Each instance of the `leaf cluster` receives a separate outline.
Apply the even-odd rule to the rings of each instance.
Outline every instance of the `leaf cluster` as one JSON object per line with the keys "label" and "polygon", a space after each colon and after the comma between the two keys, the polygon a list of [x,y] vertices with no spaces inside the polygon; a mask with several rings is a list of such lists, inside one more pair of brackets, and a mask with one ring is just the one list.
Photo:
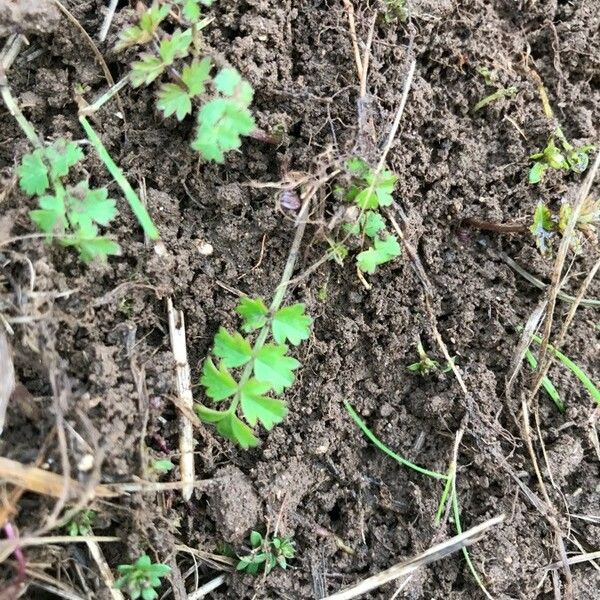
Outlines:
{"label": "leaf cluster", "polygon": [[[561,205],[557,213],[553,212],[545,203],[541,202],[536,206],[530,230],[542,255],[552,257],[552,243],[556,235],[562,235],[565,230],[573,212],[572,206],[566,202]],[[583,238],[587,238],[593,243],[597,243],[598,228],[600,227],[600,200],[594,200],[587,198],[583,204],[575,226],[575,232],[571,241],[571,248],[575,253],[581,250]]]}
{"label": "leaf cluster", "polygon": [[88,262],[96,257],[105,260],[107,256],[120,254],[120,246],[114,241],[99,235],[99,226],[108,226],[118,213],[115,201],[109,198],[106,188],[90,188],[88,182],[84,180],[73,186],[64,186],[61,180],[69,175],[70,169],[83,159],[83,151],[73,142],[60,139],[45,148],[40,148],[24,156],[17,171],[20,187],[28,196],[37,196],[39,208],[29,212],[32,221],[50,238],[56,237],[62,245],[76,247],[83,262]]}
{"label": "leaf cluster", "polygon": [[396,236],[386,233],[386,222],[377,209],[393,204],[393,194],[398,177],[389,170],[383,170],[380,174],[373,170],[366,162],[359,158],[354,158],[346,161],[346,169],[351,178],[350,186],[343,193],[345,200],[355,203],[360,210],[359,216],[355,222],[345,224],[345,230],[352,234],[370,239],[372,243],[370,247],[358,254],[356,258],[358,268],[363,272],[371,274],[375,272],[377,267],[390,261],[401,254],[401,248]]}
{"label": "leaf cluster", "polygon": [[88,509],[84,509],[76,515],[65,525],[69,536],[87,536],[92,534],[92,528],[97,515],[95,511]]}
{"label": "leaf cluster", "polygon": [[[252,429],[258,424],[269,430],[284,419],[288,411],[286,402],[273,396],[281,395],[295,380],[294,372],[300,365],[299,361],[288,355],[289,349],[287,343],[296,346],[309,337],[312,319],[304,313],[304,304],[295,304],[270,312],[261,299],[243,298],[236,309],[242,320],[241,330],[248,335],[244,336],[238,331],[231,333],[222,326],[214,338],[213,357],[206,358],[200,382],[204,386],[206,394],[216,405],[228,399],[230,404],[226,410],[217,410],[200,404],[196,405],[196,412],[202,421],[216,424],[217,431],[224,437],[239,444],[244,449],[258,445],[258,440]],[[249,340],[252,334],[258,335],[253,346]],[[237,376],[234,369],[243,369],[242,374]],[[242,417],[238,417],[238,407]]]}
{"label": "leaf cluster", "polygon": [[[253,98],[253,89],[234,68],[222,68],[215,77],[211,75],[212,63],[209,57],[199,57],[200,40],[199,32],[209,21],[200,21],[201,5],[210,6],[213,0],[174,0],[174,3],[155,4],[142,15],[138,24],[125,30],[121,35],[116,50],[121,50],[134,45],[147,46],[148,50],[140,53],[139,60],[132,63],[130,77],[133,87],[149,85],[168,71],[171,81],[159,85],[157,106],[165,118],[175,116],[179,122],[192,113],[195,101],[204,101],[198,112],[197,119],[198,123],[192,145],[205,159],[223,163],[226,152],[239,148],[241,144],[241,136],[249,135],[255,128],[255,123],[249,107]],[[179,10],[184,23],[189,24],[187,29],[177,29],[170,35],[163,32],[159,27],[173,9]],[[204,102],[209,82],[215,92],[213,97]],[[180,62],[191,54],[191,62]]]}
{"label": "leaf cluster", "polygon": [[[543,178],[545,171],[550,168],[558,170],[563,170],[575,173],[582,173],[587,169],[589,162],[589,154],[595,150],[595,146],[591,145],[587,145],[576,147],[569,143],[559,127],[556,133],[552,136],[543,150],[530,156],[534,162],[529,171],[528,180],[531,184],[539,183]],[[555,142],[557,137],[560,147]]]}
{"label": "leaf cluster", "polygon": [[281,536],[283,537],[275,536],[271,539],[268,535],[263,537],[258,531],[252,531],[250,537],[250,541],[252,549],[251,553],[241,557],[237,565],[236,569],[250,574],[257,574],[260,568],[262,567],[264,574],[268,575],[274,568],[278,566],[283,569],[287,569],[287,561],[295,557],[295,542],[289,537]]}
{"label": "leaf cluster", "polygon": [[126,591],[132,600],[154,600],[159,597],[155,589],[161,585],[161,578],[166,576],[171,572],[171,568],[167,565],[159,563],[154,564],[148,555],[141,555],[133,565],[120,565],[116,568],[120,575],[113,586],[117,589],[122,589]]}

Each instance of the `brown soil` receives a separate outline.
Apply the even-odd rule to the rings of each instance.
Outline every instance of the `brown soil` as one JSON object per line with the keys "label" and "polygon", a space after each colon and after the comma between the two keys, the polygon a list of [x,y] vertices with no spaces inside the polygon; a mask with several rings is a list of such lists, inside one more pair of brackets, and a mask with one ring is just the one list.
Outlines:
{"label": "brown soil", "polygon": [[[127,481],[147,475],[142,455],[178,458],[173,364],[164,301],[169,294],[186,316],[188,351],[195,381],[218,326],[236,327],[234,290],[269,298],[279,281],[294,229],[277,207],[277,191],[246,186],[249,181],[278,181],[284,155],[295,171],[315,170],[325,149],[344,156],[356,142],[358,84],[343,2],[222,0],[213,5],[214,21],[205,31],[207,46],[241,71],[256,89],[254,109],[260,128],[287,132],[280,148],[249,139],[223,166],[200,163],[188,144],[193,122],[163,121],[155,110],[152,90],[126,88],[121,95],[126,122],[119,118],[115,102],[93,119],[106,145],[133,185],[145,178],[149,206],[168,252],[164,257],[153,252],[124,204],[113,232],[125,253],[103,265],[82,266],[73,252],[32,239],[1,246],[0,311],[15,329],[10,341],[19,386],[8,407],[0,454],[23,463],[34,463],[48,438],[42,465],[61,473],[60,451],[52,430],[61,407],[72,476],[86,483],[92,475],[77,468],[91,451],[103,482]],[[494,598],[551,598],[554,587],[543,566],[558,560],[553,531],[510,474],[541,497],[531,463],[511,413],[530,384],[527,373],[518,380],[512,405],[505,398],[505,381],[519,332],[542,296],[501,259],[500,249],[546,281],[552,269],[527,235],[504,236],[460,226],[469,217],[497,222],[527,222],[540,198],[554,205],[576,194],[582,177],[551,172],[540,186],[527,185],[528,155],[544,145],[550,132],[528,64],[541,75],[566,135],[577,144],[598,142],[600,19],[595,0],[539,2],[504,0],[414,1],[412,5],[417,72],[388,165],[400,176],[396,200],[408,214],[407,234],[432,282],[439,328],[473,397],[470,420],[459,454],[458,486],[464,529],[503,512],[508,519],[471,549],[473,561]],[[303,366],[287,397],[291,412],[285,423],[262,437],[261,447],[245,452],[222,440],[209,425],[197,430],[197,478],[216,482],[184,504],[178,492],[130,495],[97,507],[103,516],[95,534],[121,536],[123,543],[102,545],[111,569],[147,551],[165,561],[173,560],[175,543],[218,553],[225,544],[242,553],[250,530],[269,527],[294,536],[298,555],[287,572],[274,571],[266,580],[234,574],[211,598],[318,598],[372,575],[455,533],[450,522],[439,532],[433,520],[442,486],[395,463],[365,440],[344,410],[343,399],[352,403],[376,435],[405,457],[436,471],[447,470],[456,433],[467,406],[456,379],[448,373],[421,378],[407,371],[419,335],[438,360],[420,282],[406,256],[370,277],[370,292],[357,280],[352,264],[327,263],[293,288],[289,299],[305,302],[315,322],[312,338],[298,350]],[[105,89],[103,74],[79,31],[48,4],[0,0],[0,36],[19,29],[31,42],[7,75],[15,96],[42,137],[82,139],[73,92],[76,84],[88,86],[90,99]],[[563,415],[540,393],[540,420],[556,488],[550,491],[559,511],[568,553],[600,548],[599,522],[575,517],[598,514],[599,459],[593,446],[593,404],[578,382],[560,366],[549,373],[568,405]],[[377,20],[369,78],[370,112],[378,144],[386,137],[405,80],[409,24]],[[29,145],[6,110],[0,109],[1,239],[33,232],[27,213],[33,204],[16,188],[16,166]],[[87,598],[110,597],[83,545],[27,549],[27,560]],[[400,598],[476,598],[482,596],[459,553],[418,572]],[[592,308],[580,308],[563,349],[595,380],[599,380],[597,316]],[[43,525],[55,501],[25,493],[12,520],[24,535]],[[127,71],[127,56],[113,53],[117,32],[135,16],[121,1],[107,40],[98,46],[116,80]],[[474,114],[470,108],[495,88],[486,86],[477,68],[496,69],[501,86],[516,85],[519,92]],[[575,599],[598,598],[600,575],[589,562],[571,567]],[[101,27],[105,1],[65,2],[92,38]],[[120,196],[98,158],[90,151],[80,174]],[[298,274],[321,257],[325,249],[314,226],[307,235]],[[572,294],[592,265],[598,250],[591,246],[575,261],[568,287]],[[382,11],[383,2],[355,3],[359,38],[366,39],[374,9]],[[20,597],[41,599],[57,597],[31,584]],[[199,564],[201,584],[217,574],[210,565]],[[390,599],[396,586],[387,585],[369,598]],[[193,564],[188,554],[177,555],[182,574]],[[355,550],[344,553],[325,529]],[[214,246],[211,257],[198,252],[204,241]],[[600,297],[597,281],[586,295]],[[558,323],[569,306],[558,304]],[[161,479],[177,480],[177,470]],[[13,576],[8,562],[2,576]],[[327,215],[336,209],[327,199]]]}

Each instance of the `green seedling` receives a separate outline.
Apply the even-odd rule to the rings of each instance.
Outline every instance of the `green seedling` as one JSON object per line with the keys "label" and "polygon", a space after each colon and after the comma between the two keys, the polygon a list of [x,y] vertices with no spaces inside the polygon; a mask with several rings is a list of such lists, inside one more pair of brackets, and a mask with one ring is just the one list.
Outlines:
{"label": "green seedling", "polygon": [[[570,204],[565,202],[560,207],[558,213],[554,213],[541,201],[536,208],[530,230],[536,242],[537,247],[544,256],[550,257],[552,253],[552,241],[556,235],[563,235],[571,218],[573,210]],[[598,229],[600,225],[600,200],[593,200],[587,197],[582,206],[575,227],[575,233],[571,240],[571,247],[574,252],[580,252],[584,237],[595,243],[597,239]]]}
{"label": "green seedling", "polygon": [[420,339],[419,338],[416,348],[419,359],[418,361],[407,366],[408,370],[418,373],[423,376],[428,376],[431,372],[440,370],[445,373],[452,369],[450,366],[441,369],[439,362],[433,359],[431,359],[425,351]]}
{"label": "green seedling", "polygon": [[518,92],[518,88],[514,86],[510,86],[505,88],[498,85],[498,76],[495,70],[491,70],[484,66],[477,69],[477,71],[483,78],[487,86],[495,87],[496,91],[483,98],[472,109],[474,113],[482,109],[488,105],[504,97],[512,97]]}
{"label": "green seedling", "polygon": [[[543,178],[545,171],[550,168],[557,170],[562,170],[575,173],[582,173],[587,169],[589,162],[589,154],[595,151],[595,146],[591,145],[586,145],[578,147],[574,147],[566,138],[559,127],[551,138],[543,150],[530,156],[534,163],[530,169],[528,179],[531,184],[539,183]],[[556,143],[557,138],[560,145],[560,148]]]}
{"label": "green seedling", "polygon": [[[216,404],[229,400],[229,408],[223,412],[197,403],[196,412],[202,421],[216,424],[217,431],[224,437],[237,443],[244,449],[258,445],[259,441],[251,429],[260,423],[267,431],[283,420],[289,410],[283,400],[267,395],[280,396],[295,380],[294,371],[300,366],[300,362],[288,354],[288,343],[297,346],[304,340],[309,339],[312,319],[304,313],[304,304],[296,304],[280,308],[275,300],[269,310],[260,298],[243,298],[236,309],[242,320],[242,330],[246,336],[236,331],[232,333],[221,327],[215,337],[213,349],[214,360],[210,357],[205,361],[200,382],[204,386],[206,395]],[[236,376],[232,369],[243,369],[241,374]],[[253,342],[250,337],[253,333],[256,337]],[[245,422],[238,415],[238,408]],[[269,336],[273,340],[267,343]]]}
{"label": "green seedling", "polygon": [[71,519],[65,526],[69,536],[88,536],[93,534],[92,528],[97,516],[95,511],[89,509],[85,509],[80,512]]}
{"label": "green seedling", "polygon": [[[348,401],[344,401],[345,408],[351,418],[368,439],[381,451],[402,465],[416,472],[436,480],[445,481],[435,518],[436,525],[440,523],[446,506],[450,501],[456,531],[459,535],[463,531],[456,487],[456,464],[451,464],[447,474],[442,473],[424,468],[417,465],[396,453],[375,436]],[[466,546],[462,551],[468,567],[473,577],[487,598],[491,598],[480,577],[471,559]]]}
{"label": "green seedling", "polygon": [[174,468],[174,464],[170,460],[166,459],[153,460],[150,466],[151,470],[157,473],[162,474],[166,473],[170,471]]}
{"label": "green seedling", "polygon": [[[595,402],[600,406],[600,390],[591,380],[587,375],[577,364],[564,354],[548,343],[547,350],[553,355],[566,367],[574,374]],[[542,338],[534,334],[531,339],[538,344],[542,344]]]}
{"label": "green seedling", "polygon": [[153,564],[149,556],[143,555],[132,565],[118,565],[117,570],[120,575],[113,586],[117,589],[123,589],[129,596],[133,600],[154,600],[159,597],[155,589],[161,586],[161,578],[166,576],[171,572],[171,568],[167,565],[159,563]]}
{"label": "green seedling", "polygon": [[360,158],[354,158],[346,161],[345,167],[350,179],[350,184],[346,189],[338,188],[337,193],[342,196],[344,200],[354,203],[360,210],[358,217],[355,221],[344,225],[344,229],[350,234],[370,239],[373,245],[356,256],[357,265],[361,272],[373,274],[379,266],[389,262],[401,254],[401,248],[396,237],[387,232],[385,220],[378,210],[382,207],[390,206],[393,201],[393,194],[398,177],[389,170],[383,170],[379,173]]}
{"label": "green seedling", "polygon": [[[211,58],[200,55],[201,46],[200,31],[209,23],[210,19],[201,20],[201,5],[210,6],[213,0],[177,0],[177,2],[155,2],[140,18],[138,23],[122,32],[116,50],[123,50],[132,46],[143,46],[147,49],[139,54],[139,60],[132,63],[129,78],[134,87],[147,86],[167,74],[171,81],[159,84],[157,107],[166,118],[174,116],[179,122],[192,113],[194,104],[200,104],[197,116],[198,126],[191,146],[206,159],[220,163],[224,161],[225,153],[241,147],[241,137],[252,133],[256,126],[249,108],[253,98],[253,88],[235,69],[227,67],[221,69],[215,77],[210,74],[213,68]],[[180,11],[180,21],[185,27],[167,35],[160,27],[172,11]],[[212,88],[212,98],[207,90],[209,83]]]}
{"label": "green seedling", "polygon": [[106,188],[90,188],[87,180],[83,180],[74,186],[65,185],[62,180],[68,177],[70,169],[83,159],[83,151],[73,142],[60,139],[45,148],[39,148],[24,156],[17,170],[20,188],[29,196],[38,198],[39,209],[30,211],[31,220],[47,235],[49,240],[55,239],[63,245],[76,247],[82,261],[88,262],[95,258],[106,260],[107,256],[120,254],[120,247],[115,241],[99,235],[99,226],[107,227],[118,213],[115,201],[109,198]]}
{"label": "green seedling", "polygon": [[287,569],[287,561],[295,557],[295,543],[290,537],[280,536],[269,537],[268,534],[263,537],[258,531],[252,531],[250,535],[251,553],[241,557],[235,569],[251,574],[257,574],[262,567],[265,577],[277,566],[283,569]]}

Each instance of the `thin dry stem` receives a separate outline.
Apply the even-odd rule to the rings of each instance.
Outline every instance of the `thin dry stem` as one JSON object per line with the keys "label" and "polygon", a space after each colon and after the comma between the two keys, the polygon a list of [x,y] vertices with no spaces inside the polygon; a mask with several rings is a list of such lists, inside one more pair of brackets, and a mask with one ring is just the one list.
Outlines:
{"label": "thin dry stem", "polygon": [[120,590],[114,588],[115,581],[113,577],[112,572],[105,559],[99,544],[96,540],[88,540],[87,545],[88,549],[99,570],[101,577],[109,591],[113,600],[125,600],[123,595]]}
{"label": "thin dry stem", "polygon": [[352,2],[349,0],[343,0],[344,6],[348,15],[350,33],[356,65],[358,78],[360,82],[362,79],[362,62],[357,37],[354,13],[354,8]]}
{"label": "thin dry stem", "polygon": [[407,561],[402,562],[372,577],[367,578],[355,586],[341,592],[328,596],[325,600],[350,600],[365,594],[401,577],[408,575],[420,568],[456,552],[464,547],[472,544],[479,540],[485,532],[503,522],[505,515],[499,515],[444,542],[435,545],[426,551]]}
{"label": "thin dry stem", "polygon": [[[191,387],[190,369],[187,357],[185,326],[183,311],[174,311],[172,299],[168,297],[167,304],[170,339],[173,354],[175,361],[177,391],[180,402],[188,409],[193,412],[193,397]],[[183,483],[189,484],[182,488],[182,495],[185,501],[190,500],[194,487],[192,483],[195,478],[194,447],[194,433],[192,424],[185,414],[181,414],[178,420],[179,431],[180,467],[181,479]]]}

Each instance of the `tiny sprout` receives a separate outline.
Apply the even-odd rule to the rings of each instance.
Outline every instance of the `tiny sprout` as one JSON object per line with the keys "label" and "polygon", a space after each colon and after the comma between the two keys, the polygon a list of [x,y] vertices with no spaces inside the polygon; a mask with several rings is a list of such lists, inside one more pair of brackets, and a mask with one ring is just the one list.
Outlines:
{"label": "tiny sprout", "polygon": [[158,473],[166,473],[172,470],[174,467],[173,463],[167,459],[160,459],[153,461],[150,468],[154,471]]}
{"label": "tiny sprout", "polygon": [[88,509],[84,509],[72,518],[66,525],[69,536],[87,536],[92,534],[92,527],[97,515],[96,515],[95,511]]}
{"label": "tiny sprout", "polygon": [[258,531],[252,531],[250,535],[250,541],[252,549],[250,554],[241,557],[237,565],[236,569],[250,574],[256,574],[261,566],[263,565],[264,574],[267,575],[277,566],[285,570],[287,567],[287,561],[295,557],[295,543],[290,537],[282,536],[274,536],[271,540],[267,534],[263,537]]}
{"label": "tiny sprout", "polygon": [[439,369],[439,363],[429,357],[424,348],[420,339],[419,339],[416,346],[419,361],[408,365],[408,370],[419,373],[424,376],[435,370]]}
{"label": "tiny sprout", "polygon": [[121,576],[116,581],[114,585],[115,589],[124,589],[128,594],[132,600],[154,600],[159,597],[155,589],[161,585],[161,578],[169,574],[172,569],[167,565],[159,563],[153,564],[149,556],[143,555],[132,565],[119,565],[117,569]]}
{"label": "tiny sprout", "polygon": [[[530,156],[534,163],[530,169],[528,179],[531,184],[539,183],[543,178],[544,172],[549,168],[560,170],[570,171],[574,173],[582,173],[587,169],[589,162],[589,154],[597,149],[592,145],[586,145],[579,147],[575,147],[568,142],[561,129],[558,128],[543,150]],[[556,143],[555,138],[558,138],[560,145],[560,149]]]}

